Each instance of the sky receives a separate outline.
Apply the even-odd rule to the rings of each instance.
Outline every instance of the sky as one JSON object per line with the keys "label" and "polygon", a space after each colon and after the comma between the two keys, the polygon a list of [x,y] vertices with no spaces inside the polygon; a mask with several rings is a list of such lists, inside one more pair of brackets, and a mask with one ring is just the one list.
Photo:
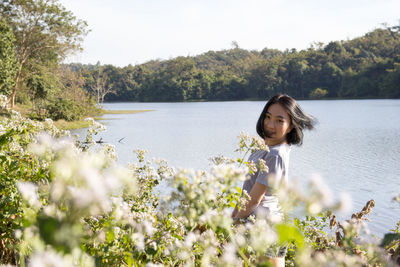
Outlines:
{"label": "sky", "polygon": [[73,13],[77,18],[87,21],[90,31],[82,44],[84,51],[67,57],[66,62],[75,62],[95,64],[99,61],[103,64],[111,64],[117,66],[137,65],[155,59],[169,59],[179,56],[195,56],[211,50],[215,51],[232,48],[232,41],[237,42],[240,48],[251,50],[261,50],[266,47],[282,50],[295,48],[299,50],[308,48],[312,44],[316,42],[328,43],[335,40],[346,40],[361,36],[370,31],[382,26],[382,22],[392,26],[400,24],[400,0],[60,0],[61,4]]}

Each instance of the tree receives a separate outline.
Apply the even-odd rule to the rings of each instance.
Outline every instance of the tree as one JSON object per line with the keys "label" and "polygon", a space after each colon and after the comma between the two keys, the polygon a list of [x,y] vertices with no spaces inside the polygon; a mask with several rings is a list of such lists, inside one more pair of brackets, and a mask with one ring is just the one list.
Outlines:
{"label": "tree", "polygon": [[0,4],[0,17],[4,18],[13,31],[16,39],[17,60],[19,64],[15,78],[15,85],[12,91],[10,101],[12,106],[14,106],[16,93],[39,66],[50,66],[58,63],[70,53],[81,49],[80,44],[84,35],[87,33],[87,23],[76,18],[71,12],[66,10],[57,0],[2,0]]}
{"label": "tree", "polygon": [[323,65],[321,70],[319,73],[320,86],[329,89],[329,95],[327,96],[333,97],[337,97],[342,85],[343,73],[343,72],[335,63],[331,62],[327,62],[327,63]]}
{"label": "tree", "polygon": [[321,98],[325,97],[328,93],[328,91],[324,89],[320,88],[316,88],[316,89],[310,92],[309,97],[312,98]]}
{"label": "tree", "polygon": [[[233,41],[233,49],[217,51],[210,51],[194,57],[179,57],[167,60],[153,60],[139,65],[120,68],[109,65],[101,67],[109,80],[106,84],[112,84],[117,92],[105,96],[105,101],[182,101],[205,100],[220,100],[265,99],[278,92],[286,93],[298,98],[319,97],[400,97],[400,26],[383,29],[377,29],[361,37],[345,41],[333,41],[325,45],[321,43],[316,43],[306,50],[296,51],[295,49],[283,51],[265,48],[259,52],[242,49]],[[71,70],[80,71],[83,67],[85,76],[85,88],[89,91],[96,86],[96,71],[99,66],[70,64]]]}
{"label": "tree", "polygon": [[100,66],[99,62],[97,65],[98,66],[97,70],[94,71],[95,74],[93,76],[94,80],[92,84],[90,86],[91,90],[95,93],[97,101],[98,104],[103,103],[104,99],[107,94],[116,94],[116,91],[114,87],[113,81],[111,81],[109,75],[104,71],[104,67]]}
{"label": "tree", "polygon": [[0,94],[5,94],[3,95],[9,96],[12,90],[15,85],[15,77],[17,69],[17,62],[14,48],[14,44],[15,38],[10,27],[2,20],[0,20]]}

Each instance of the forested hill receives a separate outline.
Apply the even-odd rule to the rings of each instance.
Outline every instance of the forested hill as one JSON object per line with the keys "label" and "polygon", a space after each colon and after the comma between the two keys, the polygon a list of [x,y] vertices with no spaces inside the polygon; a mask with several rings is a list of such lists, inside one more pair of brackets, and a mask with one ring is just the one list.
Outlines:
{"label": "forested hill", "polygon": [[86,82],[86,89],[93,92],[106,101],[180,101],[264,99],[277,92],[283,92],[300,99],[315,98],[400,98],[400,26],[375,29],[361,37],[345,41],[333,41],[327,44],[318,43],[305,50],[297,51],[295,49],[283,51],[265,48],[261,51],[250,51],[242,49],[234,42],[232,50],[212,51],[193,57],[179,57],[168,60],[156,60],[134,66],[130,65],[122,68],[109,65],[92,65],[70,64],[69,67],[83,76]]}

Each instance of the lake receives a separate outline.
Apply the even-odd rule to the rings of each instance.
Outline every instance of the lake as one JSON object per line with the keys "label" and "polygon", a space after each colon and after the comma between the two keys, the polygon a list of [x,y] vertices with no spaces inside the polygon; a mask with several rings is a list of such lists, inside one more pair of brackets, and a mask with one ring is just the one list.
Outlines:
{"label": "lake", "polygon": [[[378,236],[393,228],[400,219],[400,204],[392,201],[393,196],[400,193],[400,100],[316,100],[312,101],[299,101],[305,111],[317,118],[318,122],[315,130],[305,132],[304,144],[300,147],[292,146],[289,179],[296,179],[305,185],[312,174],[320,174],[336,196],[341,192],[348,192],[353,198],[353,212],[359,211],[369,199],[375,199],[376,205],[370,217],[372,221],[368,224],[371,231]],[[235,102],[150,103],[106,103],[103,108],[113,110],[133,110],[150,109],[154,111],[135,114],[111,114],[103,116],[107,131],[100,135],[105,141],[115,145],[121,164],[135,160],[134,148],[147,149],[149,157],[166,159],[174,168],[192,168],[209,170],[211,165],[208,159],[213,156],[222,155],[230,157],[239,157],[234,151],[237,147],[238,137],[241,131],[256,136],[255,126],[259,115],[265,103],[260,101],[239,101]],[[78,130],[78,134],[83,134],[83,130]]]}

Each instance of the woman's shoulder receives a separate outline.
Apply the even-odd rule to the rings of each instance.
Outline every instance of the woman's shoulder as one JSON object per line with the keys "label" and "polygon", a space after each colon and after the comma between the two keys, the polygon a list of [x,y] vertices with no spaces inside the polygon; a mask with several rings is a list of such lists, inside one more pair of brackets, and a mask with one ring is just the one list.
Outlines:
{"label": "woman's shoulder", "polygon": [[263,159],[265,160],[273,158],[280,158],[285,157],[289,154],[290,150],[290,145],[286,144],[281,144],[277,145],[268,147],[268,150],[257,150],[252,153],[249,158],[249,161],[255,161],[259,159]]}
{"label": "woman's shoulder", "polygon": [[269,151],[267,155],[265,155],[266,157],[271,158],[286,158],[290,152],[291,147],[287,144],[278,144],[280,145],[271,146],[269,147]]}
{"label": "woman's shoulder", "polygon": [[274,146],[269,146],[269,152],[272,154],[279,154],[286,153],[290,151],[291,147],[290,145],[286,143],[282,143]]}
{"label": "woman's shoulder", "polygon": [[264,150],[258,149],[253,152],[252,153],[249,157],[249,161],[255,161],[261,158],[265,158],[265,157],[269,152],[268,150]]}

